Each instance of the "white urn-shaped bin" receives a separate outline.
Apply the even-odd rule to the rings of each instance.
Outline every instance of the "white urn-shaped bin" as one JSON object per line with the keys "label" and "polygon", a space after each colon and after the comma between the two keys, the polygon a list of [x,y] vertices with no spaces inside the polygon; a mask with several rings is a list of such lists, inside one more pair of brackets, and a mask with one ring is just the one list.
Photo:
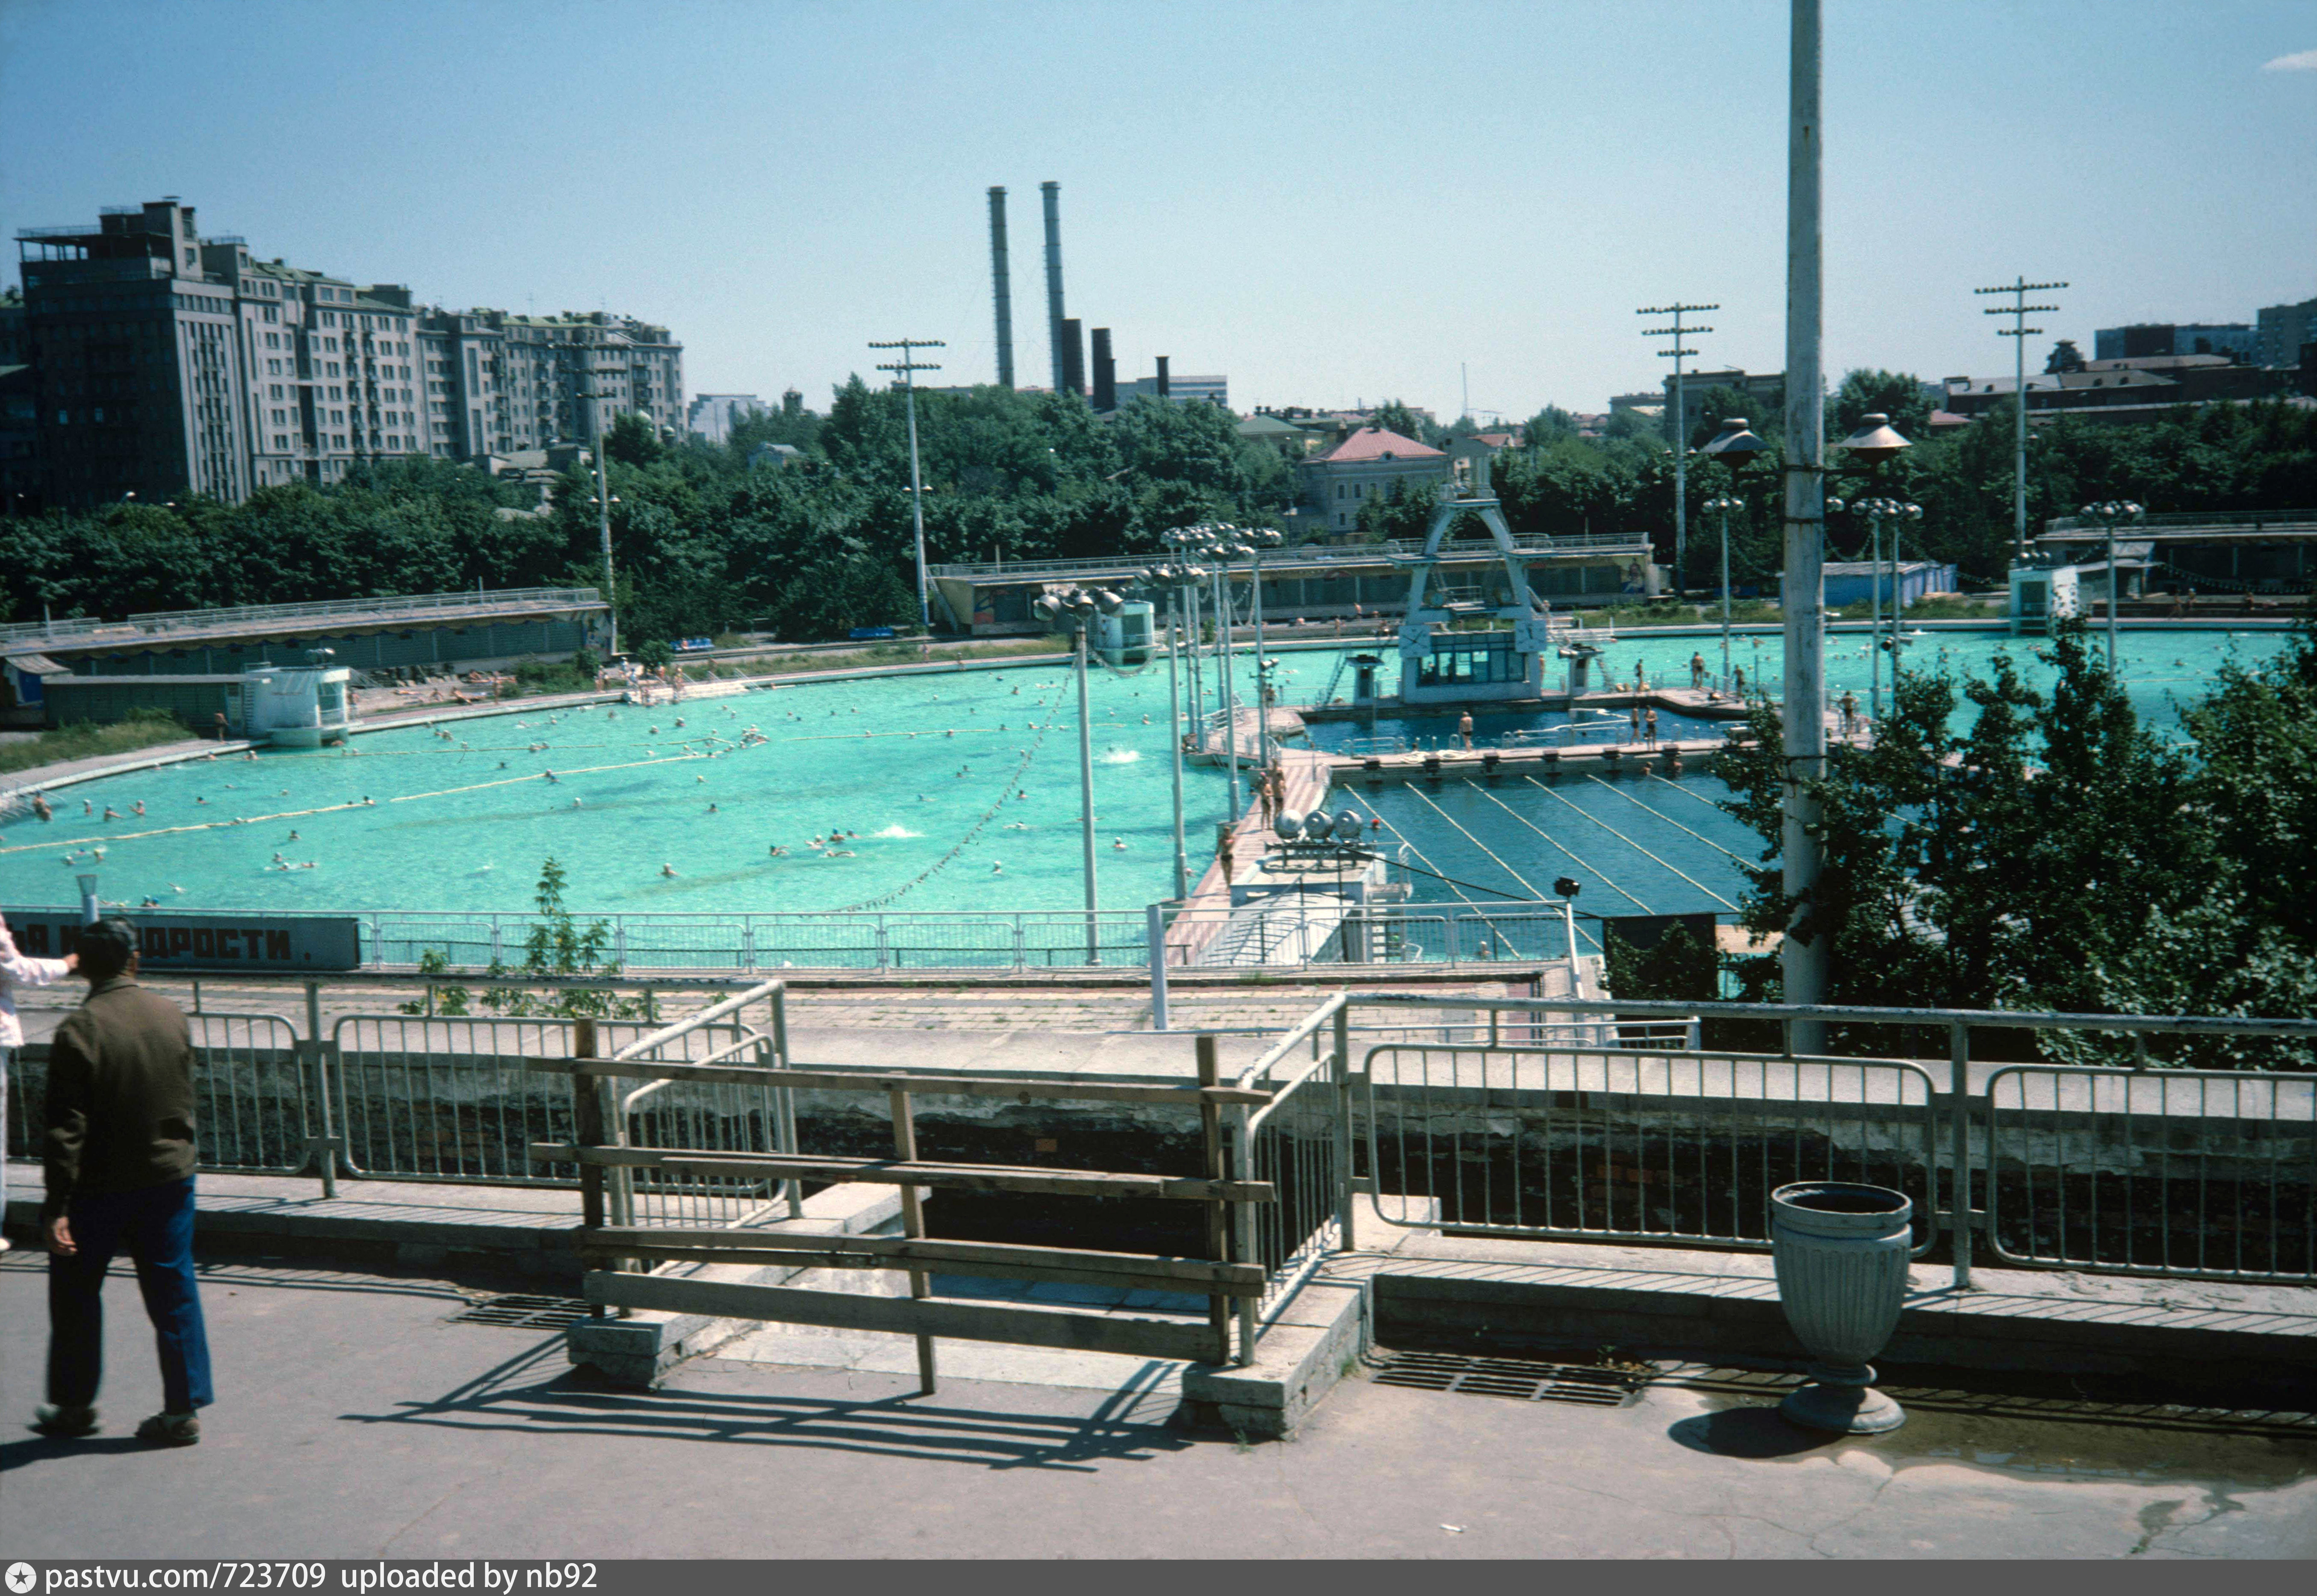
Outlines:
{"label": "white urn-shaped bin", "polygon": [[1876,1375],[1869,1361],[1883,1349],[1896,1326],[1908,1288],[1911,1202],[1901,1191],[1863,1183],[1810,1181],[1781,1186],[1770,1194],[1773,1257],[1782,1308],[1795,1334],[1814,1359],[1806,1384],[1785,1398],[1780,1409],[1793,1422],[1814,1429],[1857,1434],[1883,1433],[1904,1423],[1904,1411],[1894,1400],[1873,1388]]}

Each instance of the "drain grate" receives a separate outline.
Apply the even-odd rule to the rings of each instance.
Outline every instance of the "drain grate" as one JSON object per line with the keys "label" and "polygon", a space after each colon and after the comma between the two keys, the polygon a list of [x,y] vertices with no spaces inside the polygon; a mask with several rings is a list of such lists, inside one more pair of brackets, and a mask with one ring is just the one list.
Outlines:
{"label": "drain grate", "polygon": [[591,1312],[591,1305],[581,1299],[532,1294],[505,1294],[478,1300],[463,1311],[450,1316],[449,1322],[479,1324],[531,1329],[559,1329],[587,1320]]}
{"label": "drain grate", "polygon": [[1602,1367],[1452,1354],[1404,1352],[1389,1355],[1373,1378],[1378,1384],[1425,1390],[1490,1395],[1524,1401],[1545,1401],[1619,1408],[1637,1400],[1646,1376]]}

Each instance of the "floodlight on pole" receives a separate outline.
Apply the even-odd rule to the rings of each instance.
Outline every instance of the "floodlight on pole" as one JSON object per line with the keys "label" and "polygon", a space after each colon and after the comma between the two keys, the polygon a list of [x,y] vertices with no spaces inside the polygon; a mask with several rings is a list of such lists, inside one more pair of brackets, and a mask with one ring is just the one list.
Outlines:
{"label": "floodlight on pole", "polygon": [[945,348],[944,341],[903,339],[893,341],[871,341],[871,349],[899,349],[903,352],[899,361],[880,363],[875,369],[899,373],[905,395],[910,451],[910,468],[917,593],[921,629],[930,633],[930,618],[922,505],[924,484],[919,465],[917,432],[914,406],[914,373],[920,370],[939,370],[940,364],[915,361],[915,350]]}
{"label": "floodlight on pole", "polygon": [[[1750,429],[1747,417],[1730,417],[1723,420],[1721,432],[1699,450],[1702,455],[1719,460],[1730,470],[1734,486],[1739,472],[1770,447]],[[1719,511],[1721,522],[1722,673],[1725,683],[1731,679],[1731,595],[1729,549],[1729,516],[1733,510],[1743,510],[1743,501],[1725,493],[1700,506],[1704,509]]]}
{"label": "floodlight on pole", "polygon": [[2009,294],[2016,302],[2010,307],[1994,306],[1984,308],[1984,315],[2013,317],[2012,328],[1998,328],[1998,335],[2015,339],[2015,535],[2017,557],[2024,559],[2027,554],[2026,510],[2026,392],[2025,385],[2025,338],[2042,334],[2044,329],[2026,325],[2026,315],[2055,312],[2062,308],[2055,305],[2028,305],[2026,294],[2067,289],[2067,281],[2028,283],[2022,276],[2014,284],[1976,289],[1976,295]]}
{"label": "floodlight on pole", "polygon": [[2130,501],[2108,501],[2083,505],[2080,513],[2083,519],[2099,521],[2107,529],[2107,596],[2106,610],[2108,673],[2113,679],[2117,673],[2117,631],[2121,593],[2116,532],[2119,524],[2137,522],[2144,513],[2143,505]]}
{"label": "floodlight on pole", "polygon": [[1686,503],[1687,437],[1684,360],[1698,352],[1682,346],[1685,334],[1713,332],[1712,326],[1684,325],[1683,316],[1719,309],[1718,304],[1689,305],[1677,302],[1668,306],[1639,308],[1635,314],[1647,317],[1669,316],[1672,319],[1670,326],[1643,330],[1646,337],[1671,336],[1673,347],[1657,352],[1674,360],[1674,394],[1671,439],[1676,459],[1676,543],[1675,582],[1677,597],[1686,593]]}

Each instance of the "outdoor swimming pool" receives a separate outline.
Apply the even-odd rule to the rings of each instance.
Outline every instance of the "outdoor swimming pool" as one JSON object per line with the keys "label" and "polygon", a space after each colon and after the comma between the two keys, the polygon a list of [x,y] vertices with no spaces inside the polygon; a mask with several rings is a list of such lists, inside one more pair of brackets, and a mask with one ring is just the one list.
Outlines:
{"label": "outdoor swimming pool", "polygon": [[[1006,669],[793,684],[675,707],[514,711],[480,719],[362,733],[351,747],[223,758],[110,777],[58,792],[53,823],[17,817],[0,839],[0,901],[28,907],[76,902],[75,874],[94,869],[106,901],[173,908],[310,911],[393,908],[527,910],[542,859],[553,855],[568,871],[567,901],[579,912],[1077,909],[1081,902],[1076,691],[1066,666],[1045,662]],[[1720,784],[1694,775],[1680,781],[1565,778],[1548,791],[1513,779],[1482,789],[1353,790],[1341,800],[1379,816],[1440,873],[1510,896],[1568,873],[1586,882],[1584,908],[1614,914],[1719,909],[1740,896],[1734,854],[1753,857],[1752,837],[1711,805]],[[1162,662],[1128,674],[1098,670],[1090,681],[1102,904],[1132,911],[1173,891],[1167,680]],[[2166,629],[2125,633],[2127,680],[2143,715],[2169,727],[2231,651],[2255,664],[2284,646],[2284,633]],[[1630,634],[1609,647],[1606,675],[1629,679],[1637,658],[1653,681],[1684,680],[1693,651],[1718,662],[1718,638]],[[1228,808],[1224,773],[1194,767],[1185,772],[1188,849],[1195,879]],[[1986,633],[1928,633],[1909,661],[1946,654],[1958,672],[1979,671],[2001,646],[2027,660],[2034,641]],[[1284,702],[1319,693],[1343,649],[1278,651]],[[1866,694],[1864,638],[1839,632],[1829,640],[1829,682]],[[1741,636],[1736,656],[1776,681],[1778,640]],[[1339,746],[1365,726],[1333,721],[1312,727],[1317,746]],[[1408,720],[1409,735],[1452,738],[1454,714]],[[1481,717],[1482,735],[1566,718]],[[1418,901],[1456,900],[1457,892],[1419,878]],[[769,740],[743,747],[750,726]]]}

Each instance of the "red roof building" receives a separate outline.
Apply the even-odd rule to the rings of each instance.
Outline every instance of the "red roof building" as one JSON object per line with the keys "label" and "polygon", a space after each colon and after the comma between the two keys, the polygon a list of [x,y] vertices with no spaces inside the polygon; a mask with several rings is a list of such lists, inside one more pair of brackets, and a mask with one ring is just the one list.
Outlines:
{"label": "red roof building", "polygon": [[1372,426],[1359,429],[1331,449],[1302,465],[1304,513],[1326,536],[1341,538],[1355,530],[1360,505],[1368,499],[1391,493],[1398,484],[1434,486],[1447,478],[1448,457],[1442,451],[1395,432]]}

